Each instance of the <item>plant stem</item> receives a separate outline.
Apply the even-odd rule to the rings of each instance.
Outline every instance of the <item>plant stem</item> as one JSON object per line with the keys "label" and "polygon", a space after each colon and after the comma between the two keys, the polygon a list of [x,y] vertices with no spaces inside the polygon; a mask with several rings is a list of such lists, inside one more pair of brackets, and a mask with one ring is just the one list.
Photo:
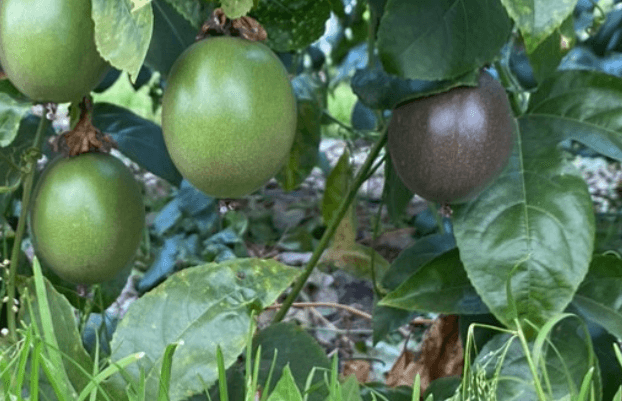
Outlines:
{"label": "plant stem", "polygon": [[296,282],[294,287],[283,303],[281,307],[273,319],[273,323],[280,322],[284,317],[298,295],[301,291],[335,232],[339,224],[345,215],[350,205],[354,199],[360,187],[365,180],[371,167],[387,140],[387,131],[385,130],[382,134],[381,138],[376,142],[356,176],[354,182],[347,195],[342,201],[334,216],[321,238],[318,245],[314,251],[301,276]]}
{"label": "plant stem", "polygon": [[[21,243],[25,230],[27,217],[36,168],[36,160],[29,160],[30,168],[25,174],[20,215],[14,239],[10,262],[10,266],[7,283],[7,293],[8,297],[7,310],[7,319],[10,339],[16,340],[16,318],[12,308],[14,304],[16,275],[20,260],[21,252]],[[49,122],[44,114],[40,120],[33,143],[33,147],[39,150],[41,141],[45,132],[49,126]]]}
{"label": "plant stem", "polygon": [[525,337],[519,321],[515,318],[514,322],[515,322],[517,329],[517,334],[521,343],[527,362],[529,368],[533,377],[535,390],[539,400],[542,401],[546,401],[546,396],[543,389],[538,376],[538,372],[531,355],[527,341]]}
{"label": "plant stem", "polygon": [[435,219],[441,235],[446,233],[443,219],[438,210],[438,208],[435,202],[428,202],[428,206],[431,212]]}

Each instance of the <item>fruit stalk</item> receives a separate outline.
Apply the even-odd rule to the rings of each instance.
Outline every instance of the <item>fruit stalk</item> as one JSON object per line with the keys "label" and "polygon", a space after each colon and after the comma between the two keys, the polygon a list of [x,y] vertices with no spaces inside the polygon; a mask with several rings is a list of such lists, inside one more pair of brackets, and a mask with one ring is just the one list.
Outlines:
{"label": "fruit stalk", "polygon": [[302,274],[296,282],[292,290],[273,319],[272,323],[277,323],[282,320],[304,286],[321,256],[335,232],[339,224],[345,215],[350,205],[354,199],[359,189],[368,176],[368,174],[381,149],[385,146],[387,139],[387,129],[385,129],[381,136],[372,149],[355,177],[354,182],[348,193],[339,206],[313,253]]}
{"label": "fruit stalk", "polygon": [[[29,162],[29,167],[28,171],[24,173],[25,177],[23,187],[22,201],[20,214],[15,236],[11,255],[9,273],[7,283],[7,294],[8,298],[7,309],[7,319],[10,339],[16,340],[16,321],[15,317],[16,313],[13,314],[12,305],[14,305],[16,272],[19,265],[21,253],[21,242],[24,234],[31,195],[36,167],[36,159],[32,158]],[[33,143],[35,149],[39,150],[43,136],[49,125],[49,121],[44,114],[40,120]]]}

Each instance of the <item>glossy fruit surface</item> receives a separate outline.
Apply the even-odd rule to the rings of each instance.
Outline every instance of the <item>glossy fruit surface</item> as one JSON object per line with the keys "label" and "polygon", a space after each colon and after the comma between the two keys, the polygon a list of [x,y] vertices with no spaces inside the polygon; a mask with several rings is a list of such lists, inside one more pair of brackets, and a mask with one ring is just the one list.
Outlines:
{"label": "glossy fruit surface", "polygon": [[109,154],[87,153],[76,157],[56,159],[46,167],[35,189],[30,217],[30,225],[35,251],[41,262],[65,280],[79,284],[93,284],[111,279],[132,260],[140,242],[145,219],[145,214],[140,189],[132,174],[122,162]]}
{"label": "glossy fruit surface", "polygon": [[280,61],[270,49],[262,44],[232,37],[214,37],[195,43],[184,52],[175,63],[171,71],[164,94],[162,108],[162,125],[166,146],[174,163],[184,177],[199,189],[209,195],[220,198],[235,198],[244,196],[258,189],[276,174],[288,156],[294,139],[297,117],[295,96],[286,71]]}
{"label": "glossy fruit surface", "polygon": [[400,106],[393,111],[388,133],[388,148],[395,168],[402,181],[411,191],[427,200],[449,203],[466,201],[475,197],[495,179],[508,162],[514,141],[514,120],[504,88],[487,73],[481,72],[478,87],[459,87],[443,93],[418,99]]}
{"label": "glossy fruit surface", "polygon": [[0,5],[0,60],[9,79],[17,89],[30,98],[37,101],[66,102],[79,100],[93,89],[104,76],[109,66],[98,53],[94,40],[94,24],[91,18],[91,0],[1,0]]}

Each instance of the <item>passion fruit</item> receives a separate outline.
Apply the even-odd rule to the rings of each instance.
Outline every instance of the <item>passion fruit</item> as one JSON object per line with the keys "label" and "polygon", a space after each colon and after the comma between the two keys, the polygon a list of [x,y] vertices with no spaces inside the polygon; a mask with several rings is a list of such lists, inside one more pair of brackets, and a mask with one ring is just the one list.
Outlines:
{"label": "passion fruit", "polygon": [[443,93],[421,98],[399,106],[393,112],[388,130],[388,150],[399,177],[412,192],[427,200],[445,203],[457,203],[467,201],[474,198],[496,179],[509,160],[514,141],[514,120],[507,96],[502,85],[487,73],[481,72],[477,87],[457,87]]}
{"label": "passion fruit", "polygon": [[68,158],[60,157],[49,164],[43,172],[35,190],[30,215],[30,229],[35,252],[43,265],[56,273],[61,279],[78,284],[94,284],[112,279],[132,261],[140,242],[145,221],[145,214],[140,188],[129,170],[120,160],[108,154],[98,153],[88,153]]}

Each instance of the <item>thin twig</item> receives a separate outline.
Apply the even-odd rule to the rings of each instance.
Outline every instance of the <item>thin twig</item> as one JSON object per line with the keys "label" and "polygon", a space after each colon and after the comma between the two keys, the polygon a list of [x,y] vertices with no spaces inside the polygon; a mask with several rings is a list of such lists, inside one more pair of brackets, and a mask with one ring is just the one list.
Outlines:
{"label": "thin twig", "polygon": [[[346,310],[353,314],[368,320],[372,320],[372,316],[369,314],[352,307],[345,305],[335,303],[325,302],[300,302],[298,303],[294,303],[290,306],[300,308],[306,308],[327,307],[341,309]],[[273,304],[265,309],[278,309],[283,305],[279,304]]]}

